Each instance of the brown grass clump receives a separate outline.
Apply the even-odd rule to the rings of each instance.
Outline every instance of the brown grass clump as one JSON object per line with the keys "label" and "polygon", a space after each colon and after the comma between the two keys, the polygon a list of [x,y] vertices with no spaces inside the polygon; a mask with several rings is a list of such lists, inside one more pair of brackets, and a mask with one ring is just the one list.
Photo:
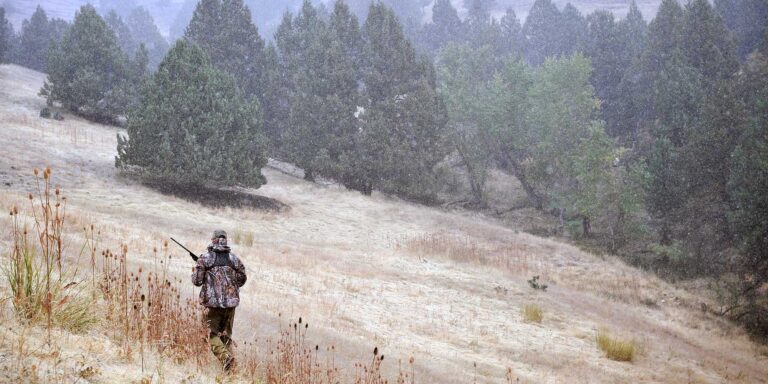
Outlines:
{"label": "brown grass clump", "polygon": [[65,246],[63,231],[66,218],[66,199],[59,188],[53,188],[51,182],[51,169],[47,168],[41,172],[38,168],[33,171],[37,185],[37,192],[28,194],[29,206],[29,215],[22,216],[17,206],[10,208],[12,238],[8,262],[2,264],[2,269],[11,289],[13,306],[17,315],[23,319],[33,322],[45,322],[49,331],[55,325],[73,332],[83,332],[98,322],[98,318],[89,300],[81,293],[85,287],[77,281],[77,268],[62,267],[62,258],[64,254]]}
{"label": "brown grass clump", "polygon": [[530,303],[532,304],[526,304],[522,309],[522,313],[524,321],[528,322],[537,323],[541,323],[543,319],[543,311],[539,305]]}
{"label": "brown grass clump", "polygon": [[607,329],[600,329],[597,334],[596,341],[600,350],[604,351],[607,357],[612,360],[619,361],[625,361],[629,362],[633,361],[637,350],[636,344],[634,340],[625,340],[619,339],[611,335]]}

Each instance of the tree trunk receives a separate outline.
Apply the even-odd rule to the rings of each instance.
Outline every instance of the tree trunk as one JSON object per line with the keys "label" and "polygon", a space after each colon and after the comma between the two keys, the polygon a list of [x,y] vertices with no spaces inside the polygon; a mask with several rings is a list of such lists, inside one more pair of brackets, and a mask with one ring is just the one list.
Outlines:
{"label": "tree trunk", "polygon": [[535,190],[528,180],[524,173],[521,165],[510,156],[506,154],[500,155],[500,162],[504,168],[510,171],[516,179],[517,178],[529,198],[537,210],[543,210],[543,199]]}
{"label": "tree trunk", "polygon": [[315,177],[312,169],[308,168],[307,167],[304,171],[304,180],[312,182],[315,182]]}

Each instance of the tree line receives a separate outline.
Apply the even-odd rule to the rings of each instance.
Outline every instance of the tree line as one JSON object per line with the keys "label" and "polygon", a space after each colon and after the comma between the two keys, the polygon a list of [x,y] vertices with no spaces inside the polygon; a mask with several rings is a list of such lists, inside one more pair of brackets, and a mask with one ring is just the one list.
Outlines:
{"label": "tree line", "polygon": [[683,6],[675,0],[663,0],[653,21],[646,23],[633,1],[624,20],[600,10],[584,17],[574,6],[559,9],[549,0],[536,0],[524,24],[510,10],[498,20],[490,16],[492,1],[469,0],[467,18],[461,19],[449,0],[436,0],[430,23],[403,25],[394,10],[379,2],[370,5],[362,24],[348,4],[338,0],[330,10],[305,1],[297,14],[286,12],[271,41],[263,41],[243,0],[201,0],[183,34],[152,72],[146,47],[134,48],[119,36],[128,34],[113,14],[105,20],[90,6],[83,7],[58,41],[54,40],[46,62],[49,76],[42,94],[72,111],[101,120],[127,115],[127,137],[119,136],[116,166],[168,184],[261,185],[267,181],[260,172],[268,156],[298,164],[308,180],[324,177],[367,195],[376,190],[424,203],[436,203],[446,183],[439,166],[455,159],[464,169],[471,196],[468,207],[486,208],[490,170],[499,169],[518,179],[532,207],[556,215],[558,230],[622,255],[632,262],[675,278],[714,277],[725,303],[719,311],[741,321],[759,336],[768,336],[766,289],[768,281],[768,175],[767,171],[768,6],[759,0],[723,1],[692,0]]}

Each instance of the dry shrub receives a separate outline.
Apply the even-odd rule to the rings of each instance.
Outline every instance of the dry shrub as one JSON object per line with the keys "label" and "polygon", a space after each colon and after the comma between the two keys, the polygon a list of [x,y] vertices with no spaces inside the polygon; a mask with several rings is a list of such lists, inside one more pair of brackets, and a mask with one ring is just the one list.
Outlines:
{"label": "dry shrub", "polygon": [[638,349],[634,340],[623,340],[612,336],[608,330],[604,329],[600,329],[597,334],[596,340],[598,348],[603,351],[609,359],[617,361],[625,361],[632,362]]}
{"label": "dry shrub", "polygon": [[[182,282],[171,277],[168,270],[171,256],[158,257],[156,248],[154,252],[155,261],[159,260],[154,271],[145,271],[142,267],[133,273],[128,271],[128,247],[123,244],[119,256],[108,250],[103,252],[99,285],[107,308],[107,319],[112,326],[113,338],[120,341],[128,353],[134,343],[138,343],[143,358],[147,345],[178,362],[192,361],[202,365],[207,364],[209,355],[207,342],[208,330],[202,320],[203,308],[193,300],[182,300],[180,291],[176,284]],[[163,245],[164,254],[168,255],[168,242]]]}
{"label": "dry shrub", "polygon": [[13,307],[17,315],[24,319],[34,322],[45,322],[49,330],[54,325],[73,332],[82,332],[99,322],[93,306],[84,293],[85,286],[77,281],[77,267],[62,267],[65,246],[63,236],[64,224],[66,220],[66,198],[62,196],[59,188],[52,188],[50,167],[41,172],[37,169],[33,170],[37,184],[37,193],[28,195],[30,207],[29,213],[25,217],[21,216],[18,207],[14,206],[10,209],[12,240],[8,263],[3,263],[3,272],[11,287]]}
{"label": "dry shrub", "polygon": [[522,312],[523,318],[525,322],[541,323],[543,319],[543,312],[540,306],[536,304],[527,304],[523,307]]}
{"label": "dry shrub", "polygon": [[239,357],[241,374],[250,379],[270,384],[301,384],[305,383],[328,384],[344,383],[363,384],[382,384],[390,382],[400,384],[415,383],[414,358],[409,359],[407,370],[400,365],[398,376],[393,380],[384,379],[381,372],[384,356],[376,347],[367,362],[354,364],[354,374],[344,373],[336,364],[336,347],[333,345],[322,347],[318,344],[311,343],[308,337],[309,325],[300,317],[297,321],[291,321],[285,326],[280,327],[279,337],[275,340],[267,339],[264,357],[260,356],[256,340],[244,343]]}

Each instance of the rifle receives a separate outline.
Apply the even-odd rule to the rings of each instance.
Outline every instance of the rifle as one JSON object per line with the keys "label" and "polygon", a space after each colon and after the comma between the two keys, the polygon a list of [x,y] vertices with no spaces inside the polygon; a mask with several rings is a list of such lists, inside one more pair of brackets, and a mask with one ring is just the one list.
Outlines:
{"label": "rifle", "polygon": [[172,237],[169,238],[182,248],[189,253],[190,256],[196,263],[198,259],[198,256],[196,255],[184,246],[177,241]]}

